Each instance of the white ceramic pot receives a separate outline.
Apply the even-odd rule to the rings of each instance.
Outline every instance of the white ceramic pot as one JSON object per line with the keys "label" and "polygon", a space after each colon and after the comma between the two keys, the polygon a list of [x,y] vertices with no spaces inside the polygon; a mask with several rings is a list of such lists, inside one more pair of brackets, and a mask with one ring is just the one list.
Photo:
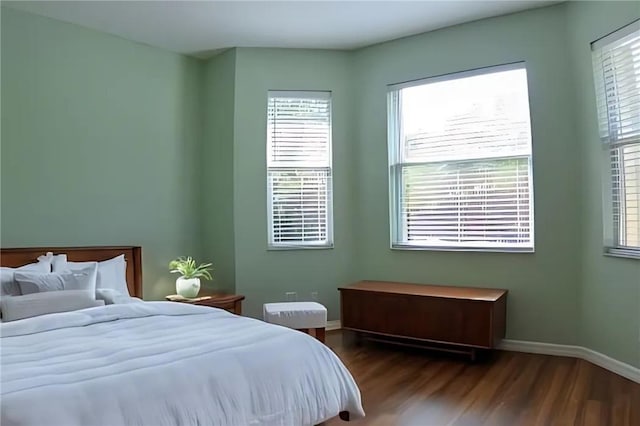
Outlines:
{"label": "white ceramic pot", "polygon": [[187,298],[196,298],[200,290],[200,278],[192,278],[188,279],[183,277],[179,277],[176,281],[176,290],[177,294]]}

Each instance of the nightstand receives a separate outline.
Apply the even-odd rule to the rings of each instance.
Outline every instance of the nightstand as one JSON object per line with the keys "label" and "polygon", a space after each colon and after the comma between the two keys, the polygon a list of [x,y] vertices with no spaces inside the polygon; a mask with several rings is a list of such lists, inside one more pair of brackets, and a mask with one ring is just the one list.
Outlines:
{"label": "nightstand", "polygon": [[[188,303],[196,305],[206,306],[218,308],[226,310],[237,315],[242,315],[242,301],[246,297],[242,295],[226,294],[217,294],[204,292],[200,292],[196,300],[173,300],[166,298],[169,300],[182,303]],[[206,299],[201,299],[204,297],[210,297]]]}

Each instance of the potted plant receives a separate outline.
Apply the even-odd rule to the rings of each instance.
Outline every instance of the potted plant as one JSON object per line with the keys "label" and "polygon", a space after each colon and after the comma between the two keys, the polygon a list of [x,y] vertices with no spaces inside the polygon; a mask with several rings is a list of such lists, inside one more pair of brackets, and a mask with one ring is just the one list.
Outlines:
{"label": "potted plant", "polygon": [[210,272],[212,264],[210,263],[206,263],[198,265],[192,257],[188,256],[189,257],[180,257],[169,262],[170,273],[177,273],[182,275],[176,279],[176,292],[181,296],[188,298],[193,298],[197,296],[200,289],[200,278],[212,280],[212,277]]}

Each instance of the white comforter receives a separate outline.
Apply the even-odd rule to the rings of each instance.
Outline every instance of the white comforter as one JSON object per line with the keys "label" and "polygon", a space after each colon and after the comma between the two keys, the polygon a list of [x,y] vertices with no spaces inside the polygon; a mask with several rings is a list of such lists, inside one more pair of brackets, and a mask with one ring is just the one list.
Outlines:
{"label": "white comforter", "polygon": [[355,418],[363,415],[359,391],[351,375],[332,351],[313,338],[299,332],[234,315],[218,309],[167,302],[150,302],[100,307],[27,319],[1,325],[1,426],[24,425],[70,426],[117,425],[289,425],[293,426],[317,424],[347,409]]}

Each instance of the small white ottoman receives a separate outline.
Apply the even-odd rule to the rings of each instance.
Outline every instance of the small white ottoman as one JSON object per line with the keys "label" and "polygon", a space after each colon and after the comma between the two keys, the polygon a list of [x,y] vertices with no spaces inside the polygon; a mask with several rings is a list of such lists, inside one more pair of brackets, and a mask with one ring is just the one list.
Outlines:
{"label": "small white ottoman", "polygon": [[322,305],[316,302],[283,302],[281,303],[268,303],[263,305],[263,318],[265,322],[275,324],[302,331],[309,334],[311,329],[315,329],[315,337],[319,340],[324,343],[325,337],[325,329],[327,321],[327,309]]}

